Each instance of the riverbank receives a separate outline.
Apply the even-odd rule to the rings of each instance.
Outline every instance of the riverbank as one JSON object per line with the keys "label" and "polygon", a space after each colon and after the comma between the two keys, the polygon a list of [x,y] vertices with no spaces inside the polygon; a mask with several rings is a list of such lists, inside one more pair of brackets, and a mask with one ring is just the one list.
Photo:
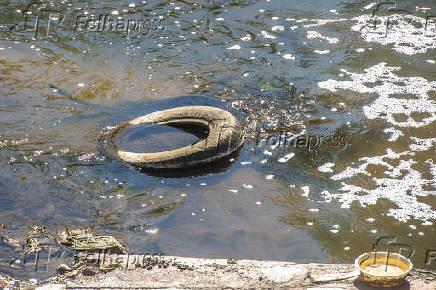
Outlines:
{"label": "riverbank", "polygon": [[[102,272],[85,271],[70,280],[62,281],[53,279],[51,283],[43,284],[16,282],[10,287],[45,289],[96,289],[119,288],[127,289],[140,288],[156,289],[171,288],[183,289],[202,288],[272,288],[305,289],[377,289],[361,281],[353,275],[354,266],[349,264],[299,264],[290,262],[214,259],[175,257],[159,257],[159,263],[151,264],[145,268],[140,267],[132,269],[120,267],[106,273]],[[404,284],[393,289],[436,289],[436,272],[414,269],[406,279]],[[339,281],[334,278],[344,278]],[[6,282],[2,286],[7,287]]]}

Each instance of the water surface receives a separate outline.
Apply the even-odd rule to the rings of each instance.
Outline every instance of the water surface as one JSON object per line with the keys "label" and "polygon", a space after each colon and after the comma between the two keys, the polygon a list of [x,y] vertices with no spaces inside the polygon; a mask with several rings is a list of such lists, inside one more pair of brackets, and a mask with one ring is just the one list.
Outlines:
{"label": "water surface", "polygon": [[[379,7],[373,1],[284,1],[203,1],[49,1],[26,8],[26,1],[10,1],[0,4],[0,211],[1,235],[24,239],[27,226],[44,224],[51,232],[66,226],[94,225],[97,232],[119,236],[131,253],[160,252],[170,255],[281,260],[303,262],[351,262],[384,236],[396,237],[398,243],[408,244],[417,250],[412,259],[416,266],[430,268],[436,265],[425,265],[426,250],[434,248],[436,212],[435,115],[436,109],[435,22],[425,20],[436,9],[434,1],[406,1],[394,11]],[[249,138],[229,169],[219,173],[182,178],[159,178],[142,173],[126,163],[109,158],[98,150],[99,138],[120,123],[151,112],[183,105],[212,105],[230,110],[245,128],[248,137],[256,137],[262,127],[273,138],[259,142]],[[196,137],[170,129],[139,128],[125,134],[130,141],[122,145],[133,150],[158,150],[157,145],[169,149],[196,142]],[[75,29],[78,14],[84,17],[111,15],[115,18],[148,20],[148,29],[128,34],[124,31]],[[43,278],[54,274],[54,266],[45,272],[10,266],[9,261],[22,255],[22,250],[0,241],[0,271],[27,278]],[[312,148],[274,143],[284,129],[303,138],[342,136],[345,144],[325,142]],[[40,15],[39,27],[35,27],[36,15]]]}

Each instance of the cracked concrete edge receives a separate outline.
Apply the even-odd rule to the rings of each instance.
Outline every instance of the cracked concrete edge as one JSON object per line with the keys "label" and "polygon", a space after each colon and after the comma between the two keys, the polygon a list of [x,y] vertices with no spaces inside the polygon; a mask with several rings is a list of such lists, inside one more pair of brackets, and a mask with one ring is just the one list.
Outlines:
{"label": "cracked concrete edge", "polygon": [[[109,273],[99,273],[93,276],[86,276],[80,275],[73,279],[62,284],[48,284],[35,288],[39,290],[52,289],[110,289],[119,288],[130,289],[159,288],[182,289],[205,288],[275,288],[298,289],[358,289],[377,289],[368,286],[356,285],[355,279],[349,279],[320,283],[312,283],[309,276],[337,273],[345,273],[355,271],[354,265],[348,264],[299,264],[290,262],[243,260],[212,259],[166,256],[161,258],[169,262],[170,266],[164,269],[156,266],[148,270],[143,268],[127,269],[119,267]],[[429,277],[412,275],[407,278],[411,289],[436,289],[436,274],[430,274],[434,276]],[[174,262],[191,267],[191,270],[181,270],[177,267],[173,266]]]}

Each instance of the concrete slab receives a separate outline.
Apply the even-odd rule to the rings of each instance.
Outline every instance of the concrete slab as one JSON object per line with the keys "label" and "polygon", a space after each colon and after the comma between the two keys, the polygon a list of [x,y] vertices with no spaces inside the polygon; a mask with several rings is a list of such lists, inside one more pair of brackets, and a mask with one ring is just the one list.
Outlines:
{"label": "concrete slab", "polygon": [[[362,290],[379,289],[387,289],[371,287],[351,274],[355,271],[353,264],[298,264],[290,262],[220,259],[208,259],[167,256],[149,257],[130,255],[117,255],[118,259],[114,261],[114,256],[107,256],[103,259],[98,260],[90,256],[98,264],[86,263],[86,271],[82,271],[79,275],[66,279],[53,278],[48,282],[43,282],[32,279],[26,282],[17,280],[5,275],[0,275],[0,287],[45,290],[52,289],[60,290],[67,289],[187,289],[220,288],[254,288],[313,289],[358,289]],[[407,289],[436,290],[436,271],[414,269],[406,279],[405,283],[398,287],[388,289],[403,290]],[[330,277],[342,277],[342,280],[313,283],[313,277]],[[113,266],[115,262],[119,264],[114,270],[105,272],[97,269],[103,264]],[[100,269],[111,269],[111,267],[100,267]],[[331,275],[336,273],[343,273],[343,275]]]}
{"label": "concrete slab", "polygon": [[[336,273],[350,273],[355,270],[353,265],[343,264],[299,264],[287,262],[244,260],[210,259],[175,257],[160,257],[160,265],[168,264],[165,268],[156,264],[152,267],[145,268],[139,267],[120,267],[107,273],[99,273],[93,276],[86,276],[80,275],[64,284],[67,289],[101,289],[118,288],[131,289],[135,288],[146,289],[155,288],[164,289],[234,288],[271,288],[306,289],[375,289],[353,277],[338,281],[330,281],[319,283],[312,282],[310,278],[313,275],[322,275]],[[398,289],[436,289],[436,274],[431,272],[418,272],[414,271],[407,279],[406,283]]]}

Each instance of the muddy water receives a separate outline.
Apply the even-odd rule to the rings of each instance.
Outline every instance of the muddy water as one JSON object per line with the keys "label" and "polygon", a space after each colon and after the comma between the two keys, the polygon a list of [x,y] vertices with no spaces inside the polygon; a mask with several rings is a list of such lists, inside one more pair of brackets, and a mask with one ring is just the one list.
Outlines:
{"label": "muddy water", "polygon": [[[369,1],[243,1],[204,1],[143,1],[55,1],[29,6],[23,0],[1,3],[0,58],[0,210],[1,235],[23,239],[28,225],[45,225],[51,231],[67,226],[93,225],[100,232],[119,236],[132,253],[161,252],[170,255],[286,260],[304,262],[351,262],[364,251],[369,251],[380,237],[396,237],[396,243],[407,244],[416,250],[411,260],[418,266],[435,269],[435,263],[426,265],[426,251],[434,248],[436,214],[435,105],[436,84],[435,23],[430,17],[436,8],[433,1],[406,1],[394,11]],[[158,178],[142,173],[125,163],[108,158],[97,149],[100,137],[119,123],[150,112],[183,105],[213,105],[230,110],[240,121],[249,137],[264,136],[265,140],[248,139],[232,166],[223,172],[184,178]],[[126,149],[157,151],[196,142],[195,137],[177,131],[141,128],[126,134]],[[51,276],[54,270],[43,272],[8,264],[12,258],[22,257],[22,250],[0,241],[0,271],[28,278]],[[111,18],[147,20],[146,28],[132,32],[103,29],[94,31],[82,21],[101,15]],[[292,143],[290,134],[299,135],[301,141]],[[379,241],[382,250],[391,238]],[[37,14],[41,20],[35,28]]]}

